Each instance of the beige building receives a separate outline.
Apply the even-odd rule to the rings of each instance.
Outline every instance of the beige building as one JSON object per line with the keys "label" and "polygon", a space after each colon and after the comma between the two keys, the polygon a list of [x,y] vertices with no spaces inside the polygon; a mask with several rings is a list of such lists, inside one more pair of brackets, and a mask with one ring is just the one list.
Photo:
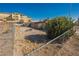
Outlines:
{"label": "beige building", "polygon": [[11,14],[7,17],[6,18],[7,21],[20,21],[21,17],[21,15],[16,13],[13,13]]}
{"label": "beige building", "polygon": [[26,23],[29,22],[31,22],[31,18],[28,17],[20,14],[18,13],[0,13],[0,21],[14,21],[18,22],[22,21]]}
{"label": "beige building", "polygon": [[31,22],[31,18],[30,18],[26,16],[21,16],[21,20],[19,20],[25,22],[23,23]]}

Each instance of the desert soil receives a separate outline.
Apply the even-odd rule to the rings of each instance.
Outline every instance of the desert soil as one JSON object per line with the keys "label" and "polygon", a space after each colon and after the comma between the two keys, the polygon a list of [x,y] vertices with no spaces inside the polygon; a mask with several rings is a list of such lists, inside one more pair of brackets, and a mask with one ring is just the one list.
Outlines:
{"label": "desert soil", "polygon": [[[27,27],[23,27],[17,26],[13,23],[4,23],[0,22],[0,55],[7,56],[9,55],[20,56],[26,55],[35,49],[40,47],[40,46],[45,44],[46,42],[46,38],[47,40],[46,35],[46,33],[42,31]],[[58,43],[54,44],[49,44],[45,47],[31,54],[33,57],[35,55],[40,56],[44,55],[45,56],[47,55],[50,56],[54,55],[53,56],[55,55],[60,56],[67,55],[71,56],[69,55],[73,56],[71,55],[79,55],[79,27],[77,27],[77,30],[75,34],[68,39],[68,41],[62,44],[56,44]]]}
{"label": "desert soil", "polygon": [[32,53],[29,55],[36,56],[79,56],[79,25],[78,27],[77,25],[75,34],[68,39],[68,41],[62,44],[50,44],[43,48]]}
{"label": "desert soil", "polygon": [[[13,51],[14,43],[14,30],[13,32],[14,25],[11,23],[4,23],[0,22],[0,55],[4,56],[8,56],[13,55]],[[9,27],[10,27],[10,28],[9,29]]]}
{"label": "desert soil", "polygon": [[15,36],[15,40],[14,43],[15,41],[14,46],[14,55],[26,55],[32,51],[33,50],[39,47],[44,44],[46,44],[44,42],[46,39],[46,35],[45,37],[46,33],[45,32],[38,30],[27,27],[22,27],[16,26]]}

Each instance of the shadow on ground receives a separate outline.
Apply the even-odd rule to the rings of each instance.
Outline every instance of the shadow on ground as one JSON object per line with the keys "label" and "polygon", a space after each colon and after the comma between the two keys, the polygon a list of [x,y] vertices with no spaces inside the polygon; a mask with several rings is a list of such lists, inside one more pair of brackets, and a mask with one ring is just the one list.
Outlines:
{"label": "shadow on ground", "polygon": [[[38,35],[33,35],[25,36],[24,38],[25,40],[29,40],[34,43],[46,43],[52,40],[53,39],[49,39],[48,40],[47,35],[42,35],[36,34]],[[67,41],[68,38],[64,38],[64,40],[63,42],[63,38],[60,38],[50,43],[51,44],[57,44],[55,43],[61,44]]]}
{"label": "shadow on ground", "polygon": [[47,36],[46,35],[42,35],[36,34],[38,35],[33,35],[25,36],[24,39],[29,40],[32,42],[39,43],[43,43],[47,42]]}

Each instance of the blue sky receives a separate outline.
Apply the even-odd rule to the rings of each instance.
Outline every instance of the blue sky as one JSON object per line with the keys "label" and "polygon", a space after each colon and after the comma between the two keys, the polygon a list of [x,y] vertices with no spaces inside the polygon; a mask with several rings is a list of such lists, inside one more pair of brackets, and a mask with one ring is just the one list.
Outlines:
{"label": "blue sky", "polygon": [[[26,3],[24,4],[20,3],[16,3],[12,4],[12,3],[7,4],[3,3],[5,4],[0,4],[0,12],[10,12],[8,13],[16,12],[21,13],[32,18],[34,20],[39,20],[43,19],[47,17],[51,18],[59,16],[69,16],[70,9],[71,9],[71,14],[70,15],[75,18],[77,18],[79,15],[79,7],[78,9],[79,5],[79,4],[72,4],[72,8],[70,4],[71,3],[67,4],[69,3],[59,3],[61,4],[55,3]],[[70,7],[71,7],[71,8],[70,8]]]}

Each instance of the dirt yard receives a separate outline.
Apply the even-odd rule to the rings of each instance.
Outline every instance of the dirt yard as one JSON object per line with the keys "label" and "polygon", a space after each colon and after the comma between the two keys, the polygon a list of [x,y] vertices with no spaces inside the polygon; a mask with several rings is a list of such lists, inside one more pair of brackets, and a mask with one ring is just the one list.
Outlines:
{"label": "dirt yard", "polygon": [[46,37],[46,33],[42,31],[34,29],[27,27],[22,27],[16,26],[15,37],[14,50],[14,55],[25,55],[29,53],[33,50],[39,47],[44,44],[45,44],[44,41],[45,43]]}
{"label": "dirt yard", "polygon": [[70,37],[68,41],[66,43],[62,44],[50,44],[47,46],[37,51],[30,54],[32,56],[79,56],[79,37],[74,35],[75,36]]}
{"label": "dirt yard", "polygon": [[78,29],[76,29],[76,33],[68,39],[68,41],[62,44],[49,44],[45,47],[30,54],[30,55],[35,56],[79,56],[79,27],[75,27]]}
{"label": "dirt yard", "polygon": [[[13,23],[4,23],[0,22],[0,55],[3,56],[11,56],[9,55],[14,56],[12,55],[17,56],[22,56],[26,55],[37,48],[38,48],[42,45],[46,43],[46,39],[47,39],[46,37],[46,33],[42,31],[27,27],[22,27],[18,26]],[[31,54],[33,56],[37,55],[38,56],[47,56],[45,55],[50,56],[65,56],[63,55],[69,56],[78,55],[79,57],[79,27],[77,27],[77,30],[75,34],[71,37],[70,37],[68,41],[62,44],[56,44],[58,43],[54,44],[50,44],[47,46]]]}

